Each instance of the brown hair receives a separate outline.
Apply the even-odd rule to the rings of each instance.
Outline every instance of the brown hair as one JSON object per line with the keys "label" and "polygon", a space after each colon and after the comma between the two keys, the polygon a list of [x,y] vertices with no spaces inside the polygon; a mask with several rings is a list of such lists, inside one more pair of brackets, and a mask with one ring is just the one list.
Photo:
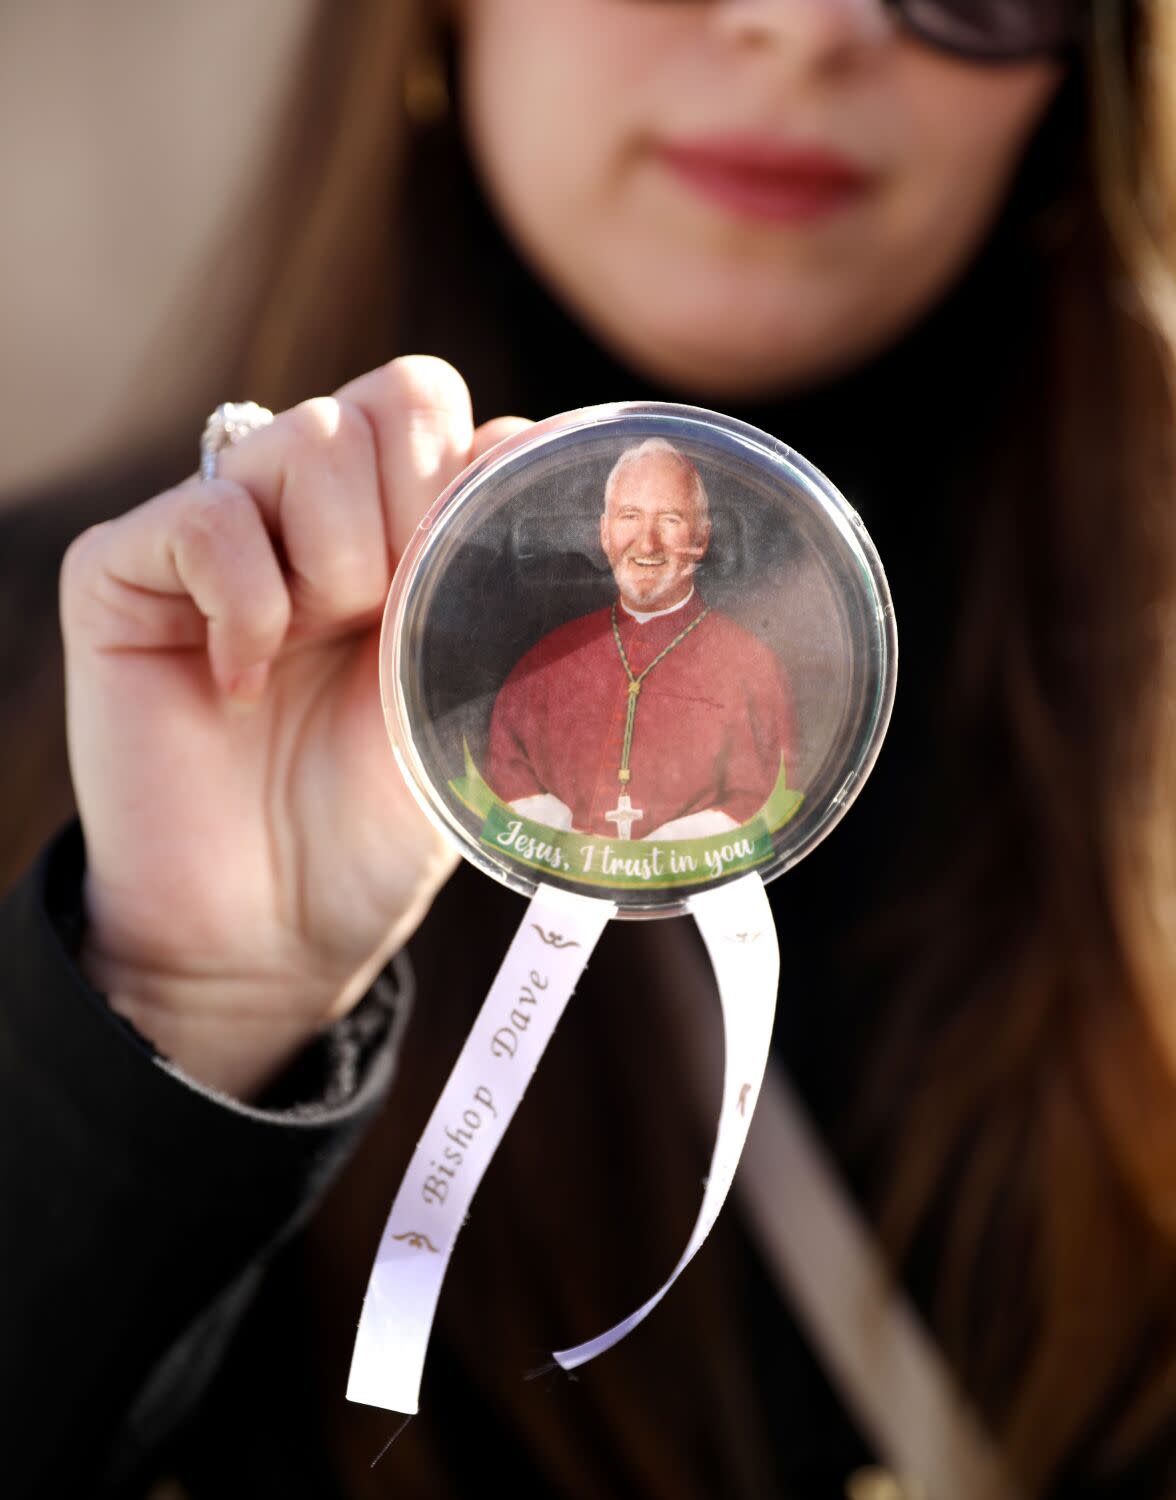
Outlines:
{"label": "brown hair", "polygon": [[975,810],[937,862],[935,891],[916,910],[923,960],[908,974],[874,1093],[877,1110],[902,1100],[880,1217],[892,1245],[914,1253],[928,1232],[938,1237],[937,1331],[1032,1493],[1044,1488],[1080,1450],[1090,1471],[1110,1477],[1139,1454],[1176,1405],[1176,785],[1176,535],[1173,372],[1176,170],[1176,88],[1161,62],[1176,46],[1176,13],[1158,0],[1137,10],[1134,46],[1127,47],[1120,4],[1097,6],[1089,80],[1089,143],[1079,182],[1042,258],[1036,352],[1009,404],[1019,409],[986,481],[984,537],[971,576],[954,705],[959,806]]}

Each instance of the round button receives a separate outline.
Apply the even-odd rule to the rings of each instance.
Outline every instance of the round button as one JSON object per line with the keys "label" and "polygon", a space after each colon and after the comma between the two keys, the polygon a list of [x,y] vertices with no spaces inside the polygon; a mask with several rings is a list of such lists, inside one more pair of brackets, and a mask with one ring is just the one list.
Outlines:
{"label": "round button", "polygon": [[501,444],[459,476],[425,518],[396,572],[380,652],[385,714],[399,762],[424,808],[474,864],[526,895],[542,883],[610,898],[625,917],[676,914],[689,894],[756,871],[767,881],[788,868],[826,836],[854,800],[875,759],[890,713],[897,659],[894,620],[881,563],[855,511],[822,474],[777,439],[720,414],[676,405],[626,403],[577,411],[547,420]]}

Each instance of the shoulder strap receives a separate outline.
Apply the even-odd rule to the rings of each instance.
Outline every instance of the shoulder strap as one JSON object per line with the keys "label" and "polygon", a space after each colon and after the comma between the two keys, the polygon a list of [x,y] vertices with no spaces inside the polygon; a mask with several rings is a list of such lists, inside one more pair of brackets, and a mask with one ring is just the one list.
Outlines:
{"label": "shoulder strap", "polygon": [[992,1443],[907,1298],[887,1271],[870,1230],[842,1185],[836,1167],[805,1117],[782,1068],[769,1064],[736,1181],[744,1212],[767,1266],[813,1342],[854,1417],[903,1484],[929,1500],[1016,1500],[1017,1493]]}

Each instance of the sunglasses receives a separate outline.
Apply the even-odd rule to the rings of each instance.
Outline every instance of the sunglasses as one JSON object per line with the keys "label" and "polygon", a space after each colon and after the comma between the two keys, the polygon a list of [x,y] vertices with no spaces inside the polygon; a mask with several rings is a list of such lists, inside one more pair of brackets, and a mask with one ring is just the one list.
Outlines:
{"label": "sunglasses", "polygon": [[1062,53],[1078,42],[1090,0],[880,0],[887,10],[894,12],[908,31],[938,49],[976,61],[998,63]]}
{"label": "sunglasses", "polygon": [[1079,41],[1089,0],[885,0],[887,8],[897,13],[905,27],[922,40],[938,48],[978,61],[1003,62],[1063,52]]}

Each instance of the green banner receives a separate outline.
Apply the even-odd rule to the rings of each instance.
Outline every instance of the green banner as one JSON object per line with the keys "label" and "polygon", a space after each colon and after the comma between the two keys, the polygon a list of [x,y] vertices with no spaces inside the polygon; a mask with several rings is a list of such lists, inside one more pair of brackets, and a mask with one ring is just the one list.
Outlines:
{"label": "green banner", "polygon": [[500,855],[567,882],[600,887],[659,888],[697,884],[725,875],[751,869],[772,857],[772,834],[790,820],[803,802],[803,793],[788,788],[783,758],[775,786],[766,802],[749,821],[727,832],[705,838],[667,841],[623,840],[559,830],[525,819],[496,796],[479,772],[466,743],[464,747],[465,775],[450,782],[450,788],[464,805],[484,820],[479,842]]}

